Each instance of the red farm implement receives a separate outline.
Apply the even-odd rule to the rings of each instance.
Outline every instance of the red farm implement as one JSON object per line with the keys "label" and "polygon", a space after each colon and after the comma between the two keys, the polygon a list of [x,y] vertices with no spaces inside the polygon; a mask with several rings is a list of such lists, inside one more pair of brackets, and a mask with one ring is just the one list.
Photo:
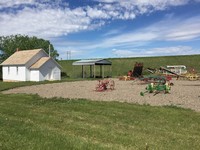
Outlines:
{"label": "red farm implement", "polygon": [[110,80],[106,79],[108,80],[99,80],[97,85],[96,86],[95,91],[100,92],[106,91],[109,90],[114,90],[115,86],[115,84],[114,80]]}
{"label": "red farm implement", "polygon": [[133,70],[129,70],[126,76],[123,76],[119,77],[119,80],[127,81],[130,80],[135,80],[135,78],[140,77],[141,77],[143,68],[143,63],[140,63],[136,62],[134,66]]}

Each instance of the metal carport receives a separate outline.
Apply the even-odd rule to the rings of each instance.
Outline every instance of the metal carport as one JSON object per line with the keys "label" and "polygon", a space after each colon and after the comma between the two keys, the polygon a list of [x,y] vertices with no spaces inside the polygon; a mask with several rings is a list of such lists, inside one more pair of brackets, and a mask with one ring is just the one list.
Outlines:
{"label": "metal carport", "polygon": [[80,60],[72,63],[72,65],[78,66],[82,66],[82,78],[85,78],[84,73],[84,66],[90,66],[90,77],[92,77],[96,78],[96,66],[100,66],[100,75],[103,79],[104,77],[104,67],[105,65],[109,65],[110,67],[110,76],[112,76],[112,62],[109,61],[105,59],[91,59],[87,60]]}

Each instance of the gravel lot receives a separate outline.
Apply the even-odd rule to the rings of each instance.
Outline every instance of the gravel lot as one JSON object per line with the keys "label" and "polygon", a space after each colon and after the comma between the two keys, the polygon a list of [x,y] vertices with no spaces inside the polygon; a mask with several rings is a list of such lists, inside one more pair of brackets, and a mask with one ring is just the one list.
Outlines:
{"label": "gravel lot", "polygon": [[145,94],[145,96],[140,96],[140,92],[145,90],[146,85],[139,85],[140,81],[120,81],[117,79],[113,79],[115,82],[115,91],[108,90],[104,92],[96,92],[95,87],[98,81],[83,81],[69,82],[49,84],[32,86],[26,87],[22,87],[2,92],[5,94],[14,93],[18,93],[37,94],[43,97],[51,98],[52,97],[56,97],[71,98],[76,99],[81,98],[100,101],[116,101],[132,103],[145,104],[149,104],[153,106],[172,105],[187,108],[200,112],[200,81],[173,80],[174,86],[172,86],[170,94],[166,94],[160,93],[154,96],[154,94],[150,93]]}

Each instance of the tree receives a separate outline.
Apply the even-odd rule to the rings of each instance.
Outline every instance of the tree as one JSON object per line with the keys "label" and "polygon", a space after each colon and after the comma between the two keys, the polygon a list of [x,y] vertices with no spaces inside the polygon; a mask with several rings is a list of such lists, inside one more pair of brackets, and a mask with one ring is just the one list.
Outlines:
{"label": "tree", "polygon": [[18,47],[19,49],[24,50],[37,49],[41,48],[47,52],[45,53],[49,53],[49,46],[50,44],[51,54],[51,58],[52,56],[55,60],[59,55],[58,52],[54,48],[50,41],[38,38],[34,36],[32,37],[30,37],[26,35],[12,35],[10,36],[1,36],[0,39],[0,60],[1,62],[8,58],[11,55],[15,52]]}

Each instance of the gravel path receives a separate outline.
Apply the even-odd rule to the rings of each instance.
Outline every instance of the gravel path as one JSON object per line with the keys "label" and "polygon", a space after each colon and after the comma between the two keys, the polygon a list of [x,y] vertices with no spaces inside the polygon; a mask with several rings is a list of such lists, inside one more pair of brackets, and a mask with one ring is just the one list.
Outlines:
{"label": "gravel path", "polygon": [[56,97],[71,98],[75,99],[82,98],[93,100],[102,101],[116,101],[133,103],[144,104],[149,104],[153,106],[172,105],[193,109],[194,110],[200,112],[200,81],[195,81],[173,80],[174,85],[171,90],[170,94],[166,94],[160,93],[156,95],[150,94],[148,93],[144,96],[140,96],[140,92],[145,90],[146,85],[138,85],[140,81],[119,81],[118,79],[114,79],[115,83],[115,90],[112,91],[108,90],[104,92],[94,92],[95,87],[98,82],[96,81],[83,81],[69,82],[49,84],[32,86],[24,87],[17,88],[2,92],[2,93],[6,94],[15,93],[20,93],[37,94],[43,97],[51,98],[52,97]]}

